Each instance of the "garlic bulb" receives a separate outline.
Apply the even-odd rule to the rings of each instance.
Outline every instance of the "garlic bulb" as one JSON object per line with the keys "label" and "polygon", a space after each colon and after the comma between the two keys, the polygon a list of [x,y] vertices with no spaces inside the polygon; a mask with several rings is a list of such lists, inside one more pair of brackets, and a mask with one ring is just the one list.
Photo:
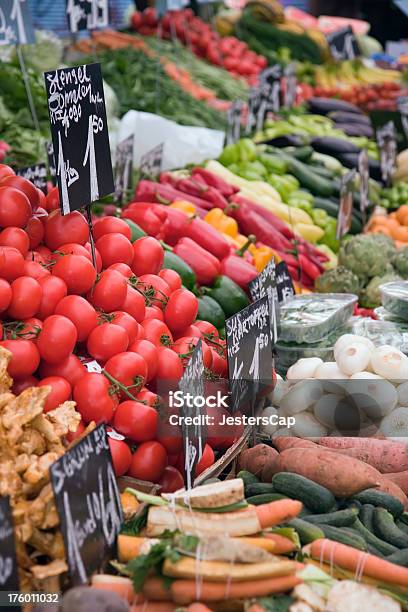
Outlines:
{"label": "garlic bulb", "polygon": [[338,338],[334,346],[334,357],[337,362],[337,355],[348,346],[357,342],[366,346],[371,352],[375,347],[372,341],[367,338],[353,334],[345,334]]}
{"label": "garlic bulb", "polygon": [[384,345],[374,349],[374,350],[371,356],[371,367],[375,373],[391,381],[399,381],[403,382],[408,380],[408,359],[404,353],[392,346],[388,345]]}
{"label": "garlic bulb", "polygon": [[371,350],[364,344],[360,342],[353,342],[340,350],[337,354],[336,361],[338,366],[341,371],[350,376],[366,369],[370,362],[371,354]]}
{"label": "garlic bulb", "polygon": [[[322,381],[323,388],[326,392],[333,393],[342,393],[344,390],[344,385],[339,381],[345,381],[349,378],[345,373],[340,370],[336,362],[325,362],[318,367],[315,374],[315,378]],[[333,382],[338,381],[340,382]]]}
{"label": "garlic bulb", "polygon": [[370,419],[379,419],[390,413],[396,407],[398,400],[398,394],[396,389],[393,384],[383,378],[371,376],[371,377],[350,380],[348,387],[350,401]]}
{"label": "garlic bulb", "polygon": [[303,380],[309,378],[314,378],[317,367],[323,363],[321,358],[301,358],[287,370],[287,380]]}

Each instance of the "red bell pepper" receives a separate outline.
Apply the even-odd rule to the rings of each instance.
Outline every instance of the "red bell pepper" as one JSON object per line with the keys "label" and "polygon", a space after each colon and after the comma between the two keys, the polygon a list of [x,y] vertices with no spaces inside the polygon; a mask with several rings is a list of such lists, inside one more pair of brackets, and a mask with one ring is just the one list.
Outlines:
{"label": "red bell pepper", "polygon": [[148,235],[159,239],[163,239],[163,226],[166,215],[163,216],[162,211],[157,211],[151,203],[132,203],[122,211],[121,218],[127,218],[133,221],[143,229]]}
{"label": "red bell pepper", "polygon": [[232,212],[232,216],[236,219],[242,232],[247,235],[251,234],[255,235],[257,240],[274,249],[281,251],[287,251],[292,249],[293,247],[291,242],[263,217],[254,210],[247,206],[241,204],[239,207]]}
{"label": "red bell pepper", "polygon": [[187,231],[186,235],[202,247],[211,253],[220,260],[227,256],[230,251],[230,246],[229,244],[219,231],[203,220],[195,218],[188,223]]}
{"label": "red bell pepper", "polygon": [[220,275],[221,266],[219,260],[213,255],[189,238],[186,237],[179,240],[173,250],[173,252],[183,259],[193,270],[196,275],[198,284],[203,285],[211,285],[214,281],[216,276]]}
{"label": "red bell pepper", "polygon": [[166,210],[167,217],[163,227],[163,240],[172,247],[177,243],[179,239],[188,235],[190,220],[188,216],[183,212],[175,208],[170,207],[166,207],[165,212]]}
{"label": "red bell pepper", "polygon": [[200,167],[197,167],[192,170],[192,176],[197,180],[202,179],[207,185],[212,187],[218,190],[225,198],[229,198],[239,191],[239,188],[232,186],[222,179],[208,170]]}
{"label": "red bell pepper", "polygon": [[258,276],[258,273],[254,266],[238,255],[230,255],[221,260],[221,274],[227,276],[237,284],[244,290],[247,291],[249,282]]}
{"label": "red bell pepper", "polygon": [[321,270],[309,259],[302,254],[300,252],[298,255],[299,264],[303,273],[304,271],[313,282],[321,274]]}
{"label": "red bell pepper", "polygon": [[188,199],[195,197],[205,200],[211,203],[212,207],[217,207],[223,210],[228,206],[228,202],[224,196],[216,189],[208,185],[204,182],[196,179],[192,177],[188,178],[180,178],[170,175],[170,179],[168,175],[165,178],[174,188],[186,194]]}

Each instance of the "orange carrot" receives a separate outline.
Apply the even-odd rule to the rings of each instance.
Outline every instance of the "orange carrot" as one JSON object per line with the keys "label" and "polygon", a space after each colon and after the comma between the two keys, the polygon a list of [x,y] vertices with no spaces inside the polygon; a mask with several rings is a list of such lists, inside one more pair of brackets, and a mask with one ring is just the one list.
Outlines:
{"label": "orange carrot", "polygon": [[213,602],[220,601],[224,599],[238,599],[252,597],[265,596],[274,593],[285,592],[292,589],[298,584],[302,582],[299,578],[293,575],[287,576],[233,583],[232,582],[218,583],[205,581],[187,580],[175,580],[170,587],[173,599],[176,603],[185,605],[198,600],[205,602]]}
{"label": "orange carrot", "polygon": [[321,560],[348,570],[374,578],[380,581],[397,585],[408,586],[408,569],[397,565],[373,555],[361,551],[340,543],[325,539],[319,539],[312,543],[310,548],[312,557]]}
{"label": "orange carrot", "polygon": [[118,536],[118,557],[120,562],[125,563],[138,556],[141,548],[142,544],[149,540],[142,537],[123,535],[122,534]]}
{"label": "orange carrot", "polygon": [[281,500],[275,501],[265,504],[260,505],[255,507],[256,512],[261,528],[264,529],[274,526],[282,522],[285,522],[294,518],[302,511],[302,503],[296,500],[288,499],[283,499]]}
{"label": "orange carrot", "polygon": [[296,544],[289,538],[286,537],[279,534],[267,533],[265,532],[263,535],[264,538],[266,538],[274,543],[273,554],[283,554],[295,551],[297,548]]}
{"label": "orange carrot", "polygon": [[173,612],[177,609],[173,602],[168,601],[166,602],[145,602],[139,605],[134,605],[130,608],[130,612]]}
{"label": "orange carrot", "polygon": [[170,597],[170,592],[165,586],[165,584],[162,578],[157,576],[153,576],[146,579],[143,585],[143,593],[145,597],[149,600],[160,601],[168,601]]}

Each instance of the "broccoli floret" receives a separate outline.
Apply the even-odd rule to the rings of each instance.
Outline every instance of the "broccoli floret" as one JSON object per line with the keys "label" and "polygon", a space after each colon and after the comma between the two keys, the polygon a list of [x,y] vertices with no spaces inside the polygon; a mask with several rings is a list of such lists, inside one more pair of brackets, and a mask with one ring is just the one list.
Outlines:
{"label": "broccoli floret", "polygon": [[359,302],[362,307],[367,308],[375,308],[381,305],[381,296],[379,288],[381,284],[402,279],[395,273],[389,273],[382,276],[377,276],[371,279],[367,286],[361,291],[359,298]]}
{"label": "broccoli floret", "polygon": [[352,237],[341,245],[338,257],[340,265],[344,266],[356,274],[365,285],[371,277],[382,276],[393,270],[390,262],[396,252],[395,246],[391,238],[382,234],[363,234]]}
{"label": "broccoli floret", "polygon": [[317,277],[315,283],[315,287],[318,292],[327,293],[351,293],[358,294],[360,289],[360,282],[357,276],[352,271],[342,266],[340,266],[334,269],[327,270]]}
{"label": "broccoli floret", "polygon": [[397,252],[392,261],[392,263],[397,273],[404,279],[408,279],[408,246],[407,246]]}

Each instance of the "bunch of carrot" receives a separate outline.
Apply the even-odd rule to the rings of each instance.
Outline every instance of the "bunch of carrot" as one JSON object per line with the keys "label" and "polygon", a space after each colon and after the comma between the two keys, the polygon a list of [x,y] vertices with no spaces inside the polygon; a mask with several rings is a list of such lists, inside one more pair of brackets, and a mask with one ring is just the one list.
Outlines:
{"label": "bunch of carrot", "polygon": [[367,226],[367,233],[381,233],[393,238],[398,249],[407,246],[408,242],[408,205],[401,205],[397,211],[387,214],[376,214],[372,216]]}

